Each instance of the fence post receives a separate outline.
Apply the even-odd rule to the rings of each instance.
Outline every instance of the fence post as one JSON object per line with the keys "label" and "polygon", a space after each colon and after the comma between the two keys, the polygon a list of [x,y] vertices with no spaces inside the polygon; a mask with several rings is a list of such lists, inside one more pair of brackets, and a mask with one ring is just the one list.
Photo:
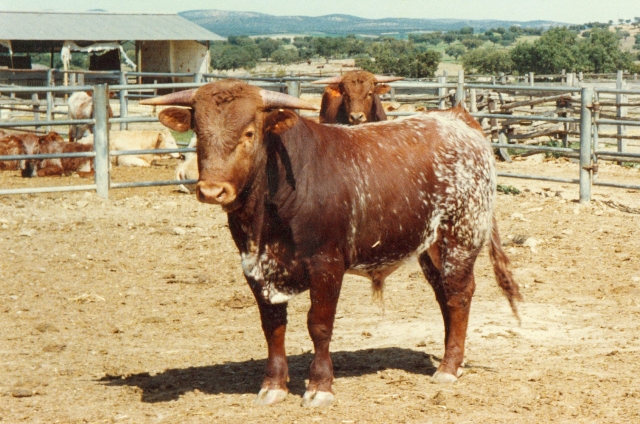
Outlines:
{"label": "fence post", "polygon": [[106,84],[99,84],[93,87],[93,93],[94,115],[95,122],[94,129],[94,150],[96,154],[94,159],[95,175],[95,181],[97,188],[97,196],[108,199],[109,194],[110,178],[109,163],[110,165],[109,150],[108,127],[108,116],[107,107],[108,97]]}
{"label": "fence post", "polygon": [[296,97],[300,97],[300,82],[298,81],[288,80],[290,81],[286,81],[287,93],[289,95]]}
{"label": "fence post", "polygon": [[579,178],[580,194],[579,203],[588,203],[591,199],[592,169],[592,113],[590,108],[593,104],[594,90],[592,87],[585,87],[581,89],[581,105],[580,128],[580,173]]}
{"label": "fence post", "polygon": [[[125,119],[128,115],[128,90],[120,90],[119,94],[120,112],[120,117]],[[126,72],[120,72],[119,85],[127,85],[128,80]],[[128,130],[128,123],[124,122],[120,122],[120,130]]]}
{"label": "fence post", "polygon": [[456,93],[456,104],[461,103],[459,102],[464,102],[465,98],[464,85],[464,71],[459,69],[458,74],[458,81]]}
{"label": "fence post", "polygon": [[[46,94],[46,120],[51,121],[53,116],[54,102],[53,92],[48,91]],[[55,81],[53,79],[53,69],[48,69],[46,79],[46,87],[50,87],[55,85]],[[51,125],[47,125],[46,128],[47,133],[51,131]]]}

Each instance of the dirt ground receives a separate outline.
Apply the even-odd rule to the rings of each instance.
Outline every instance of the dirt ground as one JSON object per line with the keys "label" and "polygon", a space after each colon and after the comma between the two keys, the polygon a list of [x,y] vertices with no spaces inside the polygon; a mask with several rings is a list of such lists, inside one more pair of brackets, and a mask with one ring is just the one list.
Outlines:
{"label": "dirt ground", "polygon": [[[335,372],[336,402],[327,409],[307,409],[300,406],[313,348],[305,326],[308,297],[304,293],[291,301],[287,346],[290,364],[290,393],[281,405],[257,408],[252,403],[259,389],[267,353],[256,307],[244,280],[237,253],[226,226],[226,217],[218,207],[205,205],[171,187],[113,190],[107,202],[91,192],[2,196],[0,204],[0,422],[81,423],[267,423],[451,423],[536,422],[607,423],[640,421],[640,303],[640,191],[594,186],[592,203],[578,204],[578,185],[499,177],[500,184],[521,190],[519,195],[498,194],[497,204],[498,225],[526,301],[520,304],[521,324],[515,319],[495,282],[486,251],[480,257],[475,270],[477,285],[468,332],[465,373],[455,385],[438,385],[429,381],[443,352],[443,324],[434,296],[415,262],[409,262],[388,278],[384,305],[372,300],[368,280],[347,275],[339,305],[332,349]],[[499,164],[499,171],[577,178],[577,165],[565,160],[538,162],[534,159]],[[175,162],[166,161],[150,169],[113,169],[114,181],[172,179]],[[640,184],[640,170],[601,164],[599,180]],[[79,184],[79,177],[26,180],[11,172],[0,173],[0,188],[52,183]]]}

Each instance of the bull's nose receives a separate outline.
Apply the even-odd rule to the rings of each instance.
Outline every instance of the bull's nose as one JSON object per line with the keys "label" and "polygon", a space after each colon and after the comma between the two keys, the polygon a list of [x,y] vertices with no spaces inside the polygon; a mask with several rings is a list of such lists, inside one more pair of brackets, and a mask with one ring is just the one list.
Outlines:
{"label": "bull's nose", "polygon": [[366,117],[363,112],[358,112],[356,113],[351,113],[350,116],[350,120],[352,124],[362,123],[366,122]]}
{"label": "bull's nose", "polygon": [[234,201],[235,199],[235,191],[231,185],[227,183],[212,183],[204,181],[198,181],[196,188],[196,194],[197,198],[200,202],[214,204],[219,204],[224,206]]}

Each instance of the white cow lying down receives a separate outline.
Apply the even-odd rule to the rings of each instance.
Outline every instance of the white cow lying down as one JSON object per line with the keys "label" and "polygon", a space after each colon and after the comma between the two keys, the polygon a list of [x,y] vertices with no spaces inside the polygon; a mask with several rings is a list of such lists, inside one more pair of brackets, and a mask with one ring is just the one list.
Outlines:
{"label": "white cow lying down", "polygon": [[[185,153],[185,160],[176,167],[176,180],[188,180],[193,179],[197,180],[199,176],[196,153],[190,153]],[[185,184],[179,186],[178,190],[187,194],[195,191],[195,184],[183,185]],[[191,139],[188,147],[196,147],[197,141],[195,134],[194,134]]]}
{"label": "white cow lying down", "polygon": [[[164,149],[173,149],[178,147],[172,133],[167,129],[162,130],[116,131],[111,131],[109,135],[110,151],[137,150]],[[175,158],[180,157],[179,153],[171,153],[169,154],[153,154],[116,156],[112,158],[116,165],[121,166],[137,166],[148,167],[157,159],[170,157]],[[80,143],[93,143],[93,135],[89,135],[79,140]]]}

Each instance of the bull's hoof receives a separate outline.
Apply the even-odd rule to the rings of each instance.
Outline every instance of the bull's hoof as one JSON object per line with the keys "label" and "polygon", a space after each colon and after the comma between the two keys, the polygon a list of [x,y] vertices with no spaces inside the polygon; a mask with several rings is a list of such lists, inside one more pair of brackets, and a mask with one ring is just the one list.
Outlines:
{"label": "bull's hoof", "polygon": [[322,391],[316,391],[312,392],[306,391],[303,397],[301,405],[305,407],[324,407],[328,406],[332,403],[334,398],[334,394],[330,392]]}
{"label": "bull's hoof", "polygon": [[432,377],[432,381],[435,383],[442,384],[450,384],[455,383],[458,379],[458,378],[462,373],[461,368],[459,368],[457,373],[458,377],[448,373],[437,370]]}
{"label": "bull's hoof", "polygon": [[279,389],[267,389],[265,388],[260,390],[257,397],[254,402],[255,405],[268,405],[275,404],[281,402],[285,399],[287,395],[287,391]]}

